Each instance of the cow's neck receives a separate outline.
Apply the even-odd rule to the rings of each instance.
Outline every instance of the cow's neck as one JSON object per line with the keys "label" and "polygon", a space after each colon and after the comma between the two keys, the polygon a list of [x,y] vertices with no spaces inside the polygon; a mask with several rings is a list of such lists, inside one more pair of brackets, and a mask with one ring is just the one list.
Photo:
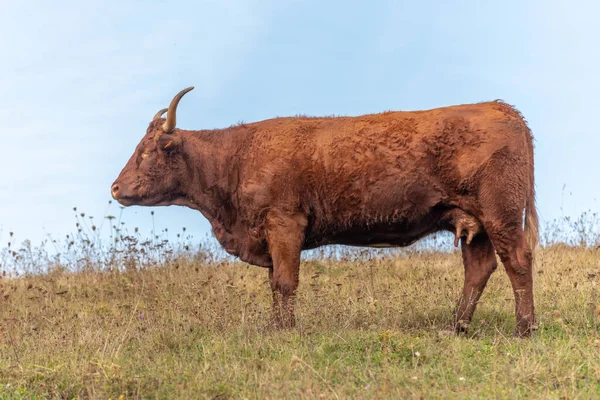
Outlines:
{"label": "cow's neck", "polygon": [[180,203],[191,208],[198,210],[210,221],[213,226],[218,225],[228,231],[235,222],[236,215],[232,205],[234,193],[237,189],[237,183],[240,149],[246,136],[240,127],[223,130],[205,131],[180,131],[184,144],[184,151],[189,171],[190,181],[185,183],[186,189],[186,196]]}

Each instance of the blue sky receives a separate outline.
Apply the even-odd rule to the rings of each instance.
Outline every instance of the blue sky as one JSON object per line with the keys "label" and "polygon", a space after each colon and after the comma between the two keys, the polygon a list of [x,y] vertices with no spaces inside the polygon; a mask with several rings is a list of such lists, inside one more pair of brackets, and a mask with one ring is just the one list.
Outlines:
{"label": "blue sky", "polygon": [[[538,205],[543,221],[564,215],[577,215],[586,209],[599,210],[600,190],[595,180],[600,140],[596,119],[600,109],[600,45],[599,4],[591,1],[514,1],[492,2],[470,1],[399,1],[359,2],[337,1],[215,1],[183,1],[175,5],[162,1],[49,2],[45,1],[9,2],[3,5],[3,22],[0,26],[0,112],[3,153],[0,157],[0,244],[8,241],[8,231],[15,231],[18,241],[28,238],[37,243],[48,233],[59,238],[74,230],[73,206],[99,219],[106,213],[110,186],[144,134],[151,117],[181,89],[194,84],[196,89],[185,97],[178,111],[178,127],[203,130],[298,113],[314,115],[355,115],[380,111],[422,109],[501,98],[518,107],[528,120],[536,138],[536,170]],[[156,227],[174,230],[184,226],[197,237],[204,237],[210,226],[198,212],[180,207],[155,208]],[[132,207],[124,210],[126,225],[148,231],[151,223],[149,208]],[[119,214],[119,207],[113,203],[108,213]]]}

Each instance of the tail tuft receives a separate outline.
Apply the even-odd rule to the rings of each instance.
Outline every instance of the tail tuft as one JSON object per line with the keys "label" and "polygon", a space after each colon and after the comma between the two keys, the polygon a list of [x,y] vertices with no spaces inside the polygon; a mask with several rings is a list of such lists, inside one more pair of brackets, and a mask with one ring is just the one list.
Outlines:
{"label": "tail tuft", "polygon": [[532,187],[526,202],[525,217],[525,231],[527,238],[528,244],[533,255],[539,242],[539,229],[538,224],[539,224],[537,212],[535,202],[535,191]]}
{"label": "tail tuft", "polygon": [[534,155],[533,138],[529,131],[528,143],[530,151],[530,164],[529,189],[527,194],[525,210],[525,231],[528,243],[533,256],[536,248],[539,242],[539,224],[535,201],[535,189],[534,166]]}

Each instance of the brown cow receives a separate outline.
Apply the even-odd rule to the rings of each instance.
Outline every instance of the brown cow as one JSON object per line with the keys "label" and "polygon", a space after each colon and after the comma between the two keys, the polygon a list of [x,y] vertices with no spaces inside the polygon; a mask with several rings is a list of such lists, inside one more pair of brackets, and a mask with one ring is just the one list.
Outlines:
{"label": "brown cow", "polygon": [[497,266],[496,253],[500,256],[513,287],[516,303],[517,335],[529,335],[535,323],[532,284],[532,259],[538,236],[535,202],[532,135],[520,113],[508,104],[500,101],[454,106],[414,112],[392,112],[354,117],[307,117],[277,118],[223,129],[191,131],[176,128],[176,109],[181,98],[191,87],[176,95],[169,108],[159,111],[151,122],[144,137],[112,187],[112,196],[123,205],[163,206],[182,205],[198,210],[210,221],[216,238],[227,252],[246,262],[268,268],[274,302],[274,318],[279,327],[294,325],[293,302],[298,285],[301,251],[329,244],[368,246],[406,246],[433,232],[449,229],[460,239],[465,270],[464,290],[455,312],[455,326],[460,332],[466,328],[488,279]]}

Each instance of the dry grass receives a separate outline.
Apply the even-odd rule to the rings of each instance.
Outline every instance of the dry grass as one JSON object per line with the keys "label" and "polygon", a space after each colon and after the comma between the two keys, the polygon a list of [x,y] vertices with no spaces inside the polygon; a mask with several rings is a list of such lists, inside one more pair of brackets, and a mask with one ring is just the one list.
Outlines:
{"label": "dry grass", "polygon": [[501,266],[492,277],[476,313],[468,337],[447,335],[447,324],[462,284],[462,266],[459,254],[420,254],[354,261],[304,261],[297,310],[299,326],[289,331],[272,331],[267,325],[271,301],[266,270],[241,264],[219,265],[182,258],[156,268],[101,272],[90,271],[68,272],[58,269],[42,275],[0,279],[0,398],[176,398],[435,398],[588,398],[600,396],[600,251],[583,247],[554,246],[538,252],[535,279],[536,303],[540,328],[532,339],[513,339],[514,303],[510,284]]}

